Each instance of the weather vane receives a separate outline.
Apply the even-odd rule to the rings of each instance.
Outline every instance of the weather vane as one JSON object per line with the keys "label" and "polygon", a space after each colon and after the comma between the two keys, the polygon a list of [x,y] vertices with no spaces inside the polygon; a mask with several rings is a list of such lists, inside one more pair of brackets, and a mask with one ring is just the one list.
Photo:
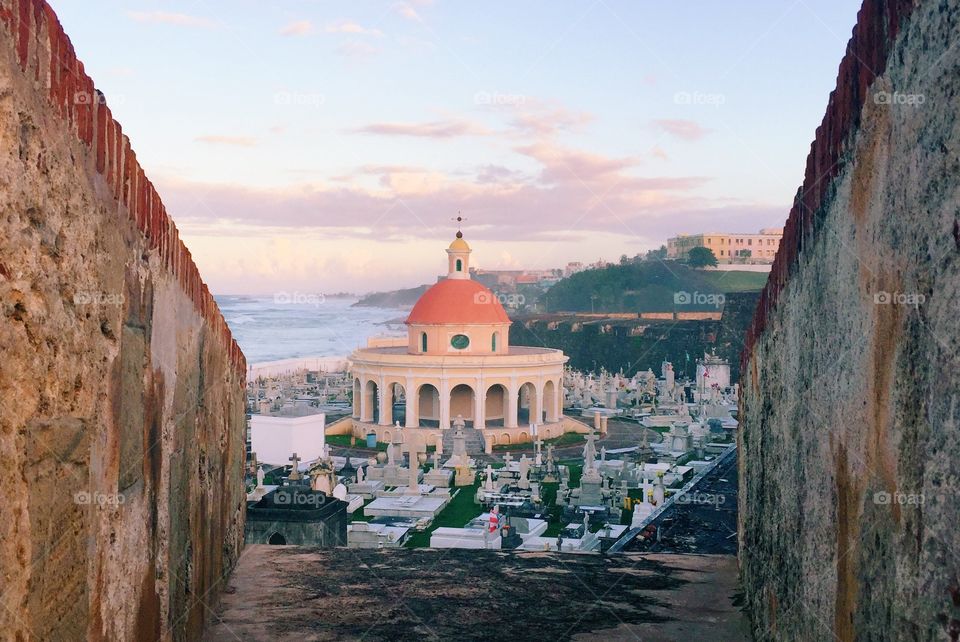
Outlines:
{"label": "weather vane", "polygon": [[456,238],[462,238],[463,235],[461,230],[460,230],[462,222],[468,220],[464,217],[462,217],[460,212],[458,209],[458,216],[454,218],[451,218],[452,221],[456,221],[457,223],[458,230],[456,234]]}

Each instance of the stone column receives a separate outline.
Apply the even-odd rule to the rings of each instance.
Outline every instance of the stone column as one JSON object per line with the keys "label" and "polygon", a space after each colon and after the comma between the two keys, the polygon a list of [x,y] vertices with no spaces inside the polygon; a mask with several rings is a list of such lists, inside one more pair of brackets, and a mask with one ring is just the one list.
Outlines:
{"label": "stone column", "polygon": [[409,376],[406,380],[405,387],[406,402],[405,407],[405,426],[409,428],[419,426],[419,392],[415,387],[414,381]]}
{"label": "stone column", "polygon": [[542,425],[544,412],[543,413],[544,405],[544,383],[540,382],[538,386],[536,386],[536,408],[535,419],[532,412],[531,415],[531,423],[535,423],[538,425]]}
{"label": "stone column", "polygon": [[[392,392],[381,378],[378,388],[379,400],[379,425],[384,426],[392,425]],[[391,383],[390,388],[393,388]]]}
{"label": "stone column", "polygon": [[482,380],[478,378],[475,385],[474,400],[474,429],[483,429],[485,425],[485,393]]}
{"label": "stone column", "polygon": [[511,381],[511,382],[507,390],[508,398],[508,409],[507,414],[504,419],[504,425],[508,428],[516,428],[518,424],[518,399],[519,391],[516,382]]}
{"label": "stone column", "polygon": [[352,402],[352,408],[351,417],[354,419],[360,419],[361,415],[361,408],[363,393],[363,389],[356,384],[357,379],[355,377],[351,384],[351,388],[353,397]]}
{"label": "stone column", "polygon": [[440,382],[439,394],[440,416],[440,428],[445,430],[450,428],[450,405],[451,401],[450,394],[450,387],[448,382],[444,377]]}
{"label": "stone column", "polygon": [[366,422],[372,422],[374,404],[376,401],[373,394],[368,391],[367,381],[364,381],[361,387],[361,421]]}

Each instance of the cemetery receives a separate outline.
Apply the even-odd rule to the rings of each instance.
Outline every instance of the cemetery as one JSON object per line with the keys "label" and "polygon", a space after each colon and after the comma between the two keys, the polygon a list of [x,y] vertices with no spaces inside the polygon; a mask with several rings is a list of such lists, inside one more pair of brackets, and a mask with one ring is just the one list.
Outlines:
{"label": "cemetery", "polygon": [[[316,521],[316,533],[274,538],[324,546],[336,541],[353,548],[449,548],[597,553],[613,546],[644,547],[665,519],[665,509],[680,501],[669,513],[700,508],[679,496],[695,497],[697,484],[732,450],[738,387],[730,385],[729,364],[707,353],[696,364],[696,378],[679,381],[670,362],[663,362],[659,378],[650,371],[633,374],[564,372],[563,401],[565,416],[581,425],[584,432],[543,439],[532,423],[533,442],[519,453],[506,449],[493,451],[474,440],[466,419],[458,414],[440,440],[421,430],[397,424],[384,434],[386,443],[359,444],[351,438],[336,446],[341,455],[333,456],[328,438],[311,436],[269,444],[274,451],[285,444],[301,444],[308,452],[290,452],[285,465],[257,461],[257,451],[250,452],[248,512],[253,516],[247,531],[251,541],[269,541],[272,533],[257,532],[258,515],[274,515],[282,501],[306,501],[310,493],[344,505],[335,519],[323,512],[285,511],[302,522]],[[347,375],[301,371],[254,380],[249,391],[254,415],[310,417],[327,410],[349,413],[352,383]],[[611,436],[611,424],[618,427],[616,439]],[[340,540],[327,534],[332,527]]]}

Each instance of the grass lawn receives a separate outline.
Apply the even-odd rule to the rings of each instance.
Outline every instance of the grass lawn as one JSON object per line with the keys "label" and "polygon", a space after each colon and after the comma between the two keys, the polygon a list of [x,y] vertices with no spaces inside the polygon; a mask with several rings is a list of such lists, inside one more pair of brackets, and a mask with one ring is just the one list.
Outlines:
{"label": "grass lawn", "polygon": [[[578,433],[565,433],[559,437],[543,440],[543,448],[545,449],[547,445],[560,446],[567,446],[585,442],[585,435]],[[531,442],[522,444],[498,444],[492,447],[494,451],[504,451],[534,449],[534,444]]]}
{"label": "grass lawn", "polygon": [[[352,437],[351,435],[326,435],[325,438],[326,443],[332,446],[358,448],[366,448],[366,440]],[[377,442],[376,446],[376,450],[386,452],[388,445],[386,442]],[[426,452],[433,452],[437,448],[433,445],[426,447]]]}
{"label": "grass lawn", "polygon": [[732,271],[701,271],[700,274],[706,279],[710,281],[722,292],[729,292],[752,291],[761,290],[766,283],[769,274],[764,272]]}
{"label": "grass lawn", "polygon": [[471,486],[467,486],[456,488],[456,494],[448,505],[437,517],[426,531],[414,533],[407,541],[405,546],[409,548],[425,548],[430,546],[430,536],[434,530],[440,527],[451,527],[460,528],[483,512],[483,506],[474,503],[474,497],[480,485],[478,481]]}

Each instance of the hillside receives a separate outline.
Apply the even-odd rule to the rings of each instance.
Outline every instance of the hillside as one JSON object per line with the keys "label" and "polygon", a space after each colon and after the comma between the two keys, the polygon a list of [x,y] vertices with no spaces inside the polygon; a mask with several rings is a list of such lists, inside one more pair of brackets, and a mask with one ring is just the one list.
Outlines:
{"label": "hillside", "polygon": [[400,308],[413,306],[417,300],[430,286],[428,285],[422,285],[417,287],[391,291],[370,293],[362,297],[352,305],[363,307]]}
{"label": "hillside", "polygon": [[[658,312],[676,310],[675,296],[679,293],[706,295],[728,292],[760,290],[766,281],[767,274],[747,272],[719,272],[695,270],[675,261],[645,261],[635,263],[615,265],[580,272],[560,281],[543,296],[540,301],[550,311]],[[701,300],[682,305],[684,310],[711,310],[716,308],[712,301]]]}

